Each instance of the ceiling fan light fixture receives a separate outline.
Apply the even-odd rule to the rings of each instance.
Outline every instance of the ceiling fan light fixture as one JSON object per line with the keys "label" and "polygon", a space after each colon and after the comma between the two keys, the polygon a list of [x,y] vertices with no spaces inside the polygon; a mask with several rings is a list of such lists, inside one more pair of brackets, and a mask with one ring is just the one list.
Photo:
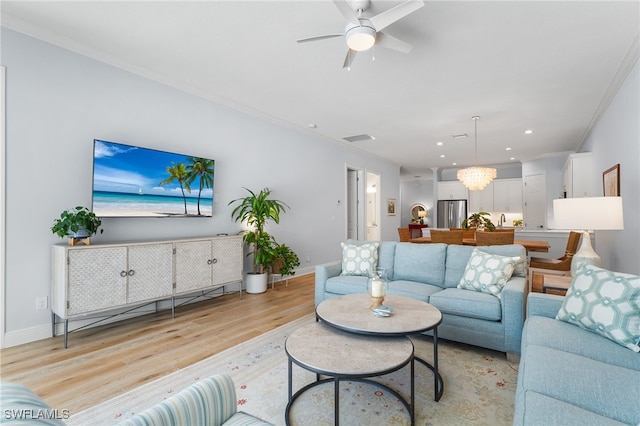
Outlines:
{"label": "ceiling fan light fixture", "polygon": [[371,48],[375,44],[376,36],[376,30],[371,26],[367,25],[366,20],[361,26],[350,24],[345,31],[345,35],[347,46],[354,51],[365,51]]}

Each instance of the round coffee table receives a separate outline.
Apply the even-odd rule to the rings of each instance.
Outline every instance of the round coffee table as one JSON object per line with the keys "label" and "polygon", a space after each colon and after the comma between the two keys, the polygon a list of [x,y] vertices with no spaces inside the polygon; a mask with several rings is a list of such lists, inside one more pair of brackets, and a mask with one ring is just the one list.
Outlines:
{"label": "round coffee table", "polygon": [[433,365],[416,356],[415,359],[430,369],[434,374],[434,401],[439,401],[444,391],[443,380],[438,370],[438,347],[437,328],[442,321],[442,313],[435,307],[427,303],[412,298],[394,295],[385,296],[384,305],[393,307],[392,315],[388,317],[376,317],[369,308],[370,300],[368,294],[351,294],[327,299],[316,306],[316,318],[335,328],[352,333],[379,337],[386,336],[406,336],[432,330],[433,334]]}
{"label": "round coffee table", "polygon": [[[291,333],[285,341],[285,348],[288,358],[288,384],[289,400],[285,412],[285,421],[288,426],[290,410],[295,400],[309,389],[330,381],[334,381],[334,413],[335,425],[339,424],[339,386],[341,379],[368,383],[385,389],[393,394],[408,410],[412,426],[414,422],[414,409],[415,405],[414,390],[414,345],[408,337],[392,337],[384,338],[351,333],[334,328],[320,322],[316,322],[299,328]],[[408,401],[395,390],[386,385],[367,378],[384,375],[398,370],[410,364],[410,400]],[[293,394],[292,363],[316,374],[316,381],[303,387]],[[330,377],[320,380],[320,375]],[[331,350],[340,347],[339,351]]]}

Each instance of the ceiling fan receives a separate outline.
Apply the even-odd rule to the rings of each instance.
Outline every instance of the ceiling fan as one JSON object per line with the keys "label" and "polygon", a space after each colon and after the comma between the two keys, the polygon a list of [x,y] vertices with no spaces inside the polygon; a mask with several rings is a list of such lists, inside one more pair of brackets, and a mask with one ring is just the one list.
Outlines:
{"label": "ceiling fan", "polygon": [[357,0],[353,1],[341,0],[332,0],[347,21],[344,33],[329,34],[296,40],[300,43],[315,41],[344,36],[348,49],[343,68],[349,69],[358,51],[365,51],[371,48],[374,44],[405,53],[409,53],[413,46],[403,41],[382,32],[383,29],[413,12],[424,6],[424,0],[408,0],[373,17],[365,17],[364,14],[370,4],[370,0]]}

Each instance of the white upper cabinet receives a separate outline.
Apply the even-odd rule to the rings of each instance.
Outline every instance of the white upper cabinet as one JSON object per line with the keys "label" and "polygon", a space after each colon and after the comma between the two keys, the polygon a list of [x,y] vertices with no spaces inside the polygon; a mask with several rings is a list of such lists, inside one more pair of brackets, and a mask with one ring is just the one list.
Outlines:
{"label": "white upper cabinet", "polygon": [[488,212],[492,212],[494,204],[494,183],[492,182],[486,187],[480,191],[469,191],[469,209],[470,213],[483,211]]}
{"label": "white upper cabinet", "polygon": [[589,152],[585,153],[577,153],[569,155],[564,167],[563,174],[564,185],[563,190],[565,194],[566,198],[585,197],[595,196],[593,185],[593,173],[592,154]]}
{"label": "white upper cabinet", "polygon": [[523,194],[522,179],[517,178],[515,179],[502,179],[493,181],[493,212],[518,213],[523,213]]}
{"label": "white upper cabinet", "polygon": [[457,181],[446,181],[442,182],[438,182],[438,200],[461,199],[468,199],[468,192],[466,187],[461,183]]}

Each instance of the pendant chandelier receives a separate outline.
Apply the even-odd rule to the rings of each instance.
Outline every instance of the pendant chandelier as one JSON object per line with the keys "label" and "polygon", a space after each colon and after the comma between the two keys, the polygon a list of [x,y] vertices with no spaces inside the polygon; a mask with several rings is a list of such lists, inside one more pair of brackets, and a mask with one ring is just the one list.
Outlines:
{"label": "pendant chandelier", "polygon": [[458,170],[457,175],[457,179],[467,187],[470,191],[476,191],[484,189],[492,180],[496,178],[497,172],[495,168],[485,167],[477,167],[477,120],[481,118],[478,116],[473,116],[475,127],[475,162],[476,166]]}

